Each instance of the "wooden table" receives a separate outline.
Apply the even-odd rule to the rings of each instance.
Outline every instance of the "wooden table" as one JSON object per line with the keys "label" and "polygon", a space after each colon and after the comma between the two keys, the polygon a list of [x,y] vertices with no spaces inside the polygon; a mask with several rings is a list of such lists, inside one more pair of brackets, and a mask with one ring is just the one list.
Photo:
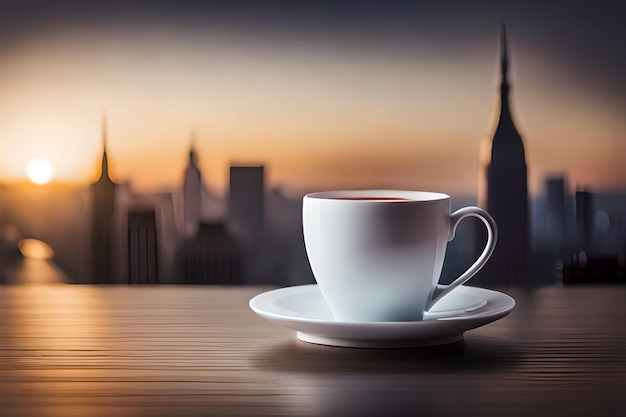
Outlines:
{"label": "wooden table", "polygon": [[294,332],[268,323],[248,310],[248,299],[268,288],[234,287],[109,287],[58,285],[54,286],[0,286],[0,416],[204,416],[257,415],[362,416],[379,415],[460,416],[573,416],[626,415],[626,287],[572,287],[505,291],[515,298],[518,306],[507,318],[466,333],[464,342],[437,348],[380,351],[323,347],[296,341]]}

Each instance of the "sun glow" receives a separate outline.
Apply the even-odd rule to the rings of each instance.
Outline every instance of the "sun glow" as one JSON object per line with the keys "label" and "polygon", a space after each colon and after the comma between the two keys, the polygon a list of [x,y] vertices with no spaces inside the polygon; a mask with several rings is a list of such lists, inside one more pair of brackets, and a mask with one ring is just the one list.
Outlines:
{"label": "sun glow", "polygon": [[30,161],[27,166],[26,170],[28,179],[33,183],[41,185],[49,183],[51,181],[53,174],[53,170],[52,166],[48,160],[41,158],[37,158]]}

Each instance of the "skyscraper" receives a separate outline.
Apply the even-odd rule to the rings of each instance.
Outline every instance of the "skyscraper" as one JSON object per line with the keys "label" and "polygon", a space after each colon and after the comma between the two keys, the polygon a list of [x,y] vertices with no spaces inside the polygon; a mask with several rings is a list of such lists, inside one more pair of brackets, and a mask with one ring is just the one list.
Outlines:
{"label": "skyscraper", "polygon": [[239,166],[231,165],[229,186],[227,228],[230,233],[240,242],[243,249],[245,265],[244,284],[259,284],[266,283],[267,277],[273,275],[270,271],[272,266],[271,260],[277,255],[271,250],[272,246],[266,233],[265,216],[265,169],[263,165],[255,166]]}
{"label": "skyscraper", "polygon": [[249,243],[255,242],[260,236],[265,226],[265,186],[264,184],[265,172],[264,166],[230,166],[230,178],[228,202],[228,224],[229,228],[235,236],[242,238]]}
{"label": "skyscraper", "polygon": [[184,284],[207,284],[230,285],[243,283],[244,273],[243,251],[238,242],[229,232],[224,223],[202,223],[194,236],[183,241],[182,245],[179,250],[178,257],[179,270],[182,275]]}
{"label": "skyscraper", "polygon": [[523,141],[514,124],[511,112],[509,96],[510,88],[508,77],[509,62],[505,26],[501,27],[501,74],[499,118],[490,145],[491,150],[482,154],[481,169],[479,191],[479,204],[493,216],[498,226],[499,235],[496,248],[484,271],[478,276],[476,282],[484,284],[502,284],[521,285],[527,281],[529,238],[528,195],[527,184],[527,168]]}
{"label": "skyscraper", "polygon": [[565,179],[563,176],[553,176],[545,179],[546,199],[546,209],[545,216],[547,220],[545,226],[547,234],[546,244],[552,249],[554,255],[561,256],[565,253],[567,240],[567,224],[566,203],[567,197]]}
{"label": "skyscraper", "polygon": [[115,281],[116,268],[115,261],[115,226],[114,222],[115,216],[115,201],[116,185],[110,177],[109,172],[106,144],[107,139],[106,122],[106,118],[103,118],[102,125],[102,133],[103,151],[101,163],[101,171],[100,176],[96,182],[91,186],[92,198],[92,283],[109,283]]}
{"label": "skyscraper", "polygon": [[593,197],[592,193],[585,189],[576,191],[575,197],[576,211],[577,241],[577,250],[588,251],[590,250],[593,227]]}
{"label": "skyscraper", "polygon": [[155,284],[159,283],[158,274],[158,237],[156,225],[156,213],[154,209],[135,209],[128,212],[128,255],[129,275],[128,282],[131,284]]}
{"label": "skyscraper", "polygon": [[192,133],[188,164],[185,171],[183,187],[183,235],[186,237],[192,237],[198,230],[200,222],[201,200],[201,190],[202,186],[201,173],[198,166],[197,155],[195,149],[195,141]]}

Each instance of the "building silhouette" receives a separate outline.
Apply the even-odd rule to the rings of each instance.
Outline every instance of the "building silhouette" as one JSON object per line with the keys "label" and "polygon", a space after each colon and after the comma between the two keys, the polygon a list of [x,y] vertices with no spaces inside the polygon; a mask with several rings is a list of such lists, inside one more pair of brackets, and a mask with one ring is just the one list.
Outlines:
{"label": "building silhouette", "polygon": [[227,226],[229,231],[242,244],[245,262],[245,283],[258,285],[271,283],[277,279],[277,262],[282,259],[278,254],[275,237],[273,233],[267,229],[265,213],[266,209],[265,178],[265,165],[230,165],[230,171],[227,219]]}
{"label": "building silhouette", "polygon": [[245,273],[242,249],[237,241],[229,232],[223,222],[215,223],[201,223],[195,235],[185,239],[179,249],[178,260],[185,284],[201,284],[230,285],[243,283]]}
{"label": "building silhouette", "polygon": [[112,282],[118,272],[115,260],[115,235],[115,206],[116,184],[110,177],[106,145],[107,139],[106,118],[102,120],[102,134],[103,150],[101,162],[101,172],[97,181],[91,185],[92,203],[92,263],[92,283],[100,284]]}
{"label": "building silhouette", "polygon": [[232,235],[228,226],[223,220],[206,221],[207,213],[202,211],[211,200],[205,198],[208,192],[202,182],[202,176],[199,168],[195,146],[195,139],[192,133],[188,163],[185,170],[182,191],[182,228],[174,259],[177,277],[176,282],[187,284],[209,284],[226,285],[243,283],[245,274],[244,265],[244,252],[238,239]]}
{"label": "building silhouette", "polygon": [[548,241],[554,255],[561,256],[570,248],[566,248],[568,238],[567,217],[567,208],[566,210],[567,196],[565,178],[562,176],[553,176],[545,179],[546,197],[546,201],[545,224]]}
{"label": "building silhouette", "polygon": [[588,251],[591,249],[593,226],[593,214],[594,210],[593,205],[593,194],[585,189],[583,190],[578,190],[575,195],[576,218],[577,236],[577,249],[583,251]]}
{"label": "building silhouette", "polygon": [[563,284],[603,283],[626,283],[626,218],[623,207],[626,197],[617,195],[604,195],[590,192],[586,187],[575,192],[575,223],[573,227],[575,234],[575,249],[564,257]]}
{"label": "building silhouette", "polygon": [[156,224],[156,213],[154,209],[135,209],[128,212],[128,283],[133,284],[159,284],[159,275],[158,254],[159,250],[157,229]]}
{"label": "building silhouette", "polygon": [[503,24],[501,31],[501,74],[499,118],[490,144],[491,152],[485,152],[480,174],[482,185],[479,189],[479,204],[493,216],[498,226],[499,235],[497,245],[490,260],[474,282],[487,285],[494,284],[521,285],[528,281],[529,227],[527,177],[527,168],[523,141],[513,121],[510,104],[510,86],[508,78],[509,61],[507,47],[506,31]]}
{"label": "building silhouette", "polygon": [[265,228],[265,170],[263,165],[258,166],[231,166],[230,171],[228,205],[228,226],[230,231],[236,236],[241,238],[248,244],[253,244],[259,239]]}
{"label": "building silhouette", "polygon": [[200,170],[198,166],[197,155],[195,149],[195,140],[192,133],[191,144],[189,154],[188,164],[185,171],[183,186],[183,235],[186,237],[192,237],[198,230],[200,222],[201,206],[202,179]]}

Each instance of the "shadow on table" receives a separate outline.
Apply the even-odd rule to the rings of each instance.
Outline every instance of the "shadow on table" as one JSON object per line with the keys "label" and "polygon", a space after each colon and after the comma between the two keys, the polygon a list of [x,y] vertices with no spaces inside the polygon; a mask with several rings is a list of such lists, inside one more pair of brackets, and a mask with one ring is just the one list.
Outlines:
{"label": "shadow on table", "polygon": [[272,371],[323,374],[400,374],[462,372],[497,372],[517,366],[523,362],[523,352],[519,347],[507,340],[485,337],[473,337],[473,338],[447,345],[435,347],[404,349],[361,349],[321,346],[298,341],[277,345],[260,353],[252,359],[255,366]]}

